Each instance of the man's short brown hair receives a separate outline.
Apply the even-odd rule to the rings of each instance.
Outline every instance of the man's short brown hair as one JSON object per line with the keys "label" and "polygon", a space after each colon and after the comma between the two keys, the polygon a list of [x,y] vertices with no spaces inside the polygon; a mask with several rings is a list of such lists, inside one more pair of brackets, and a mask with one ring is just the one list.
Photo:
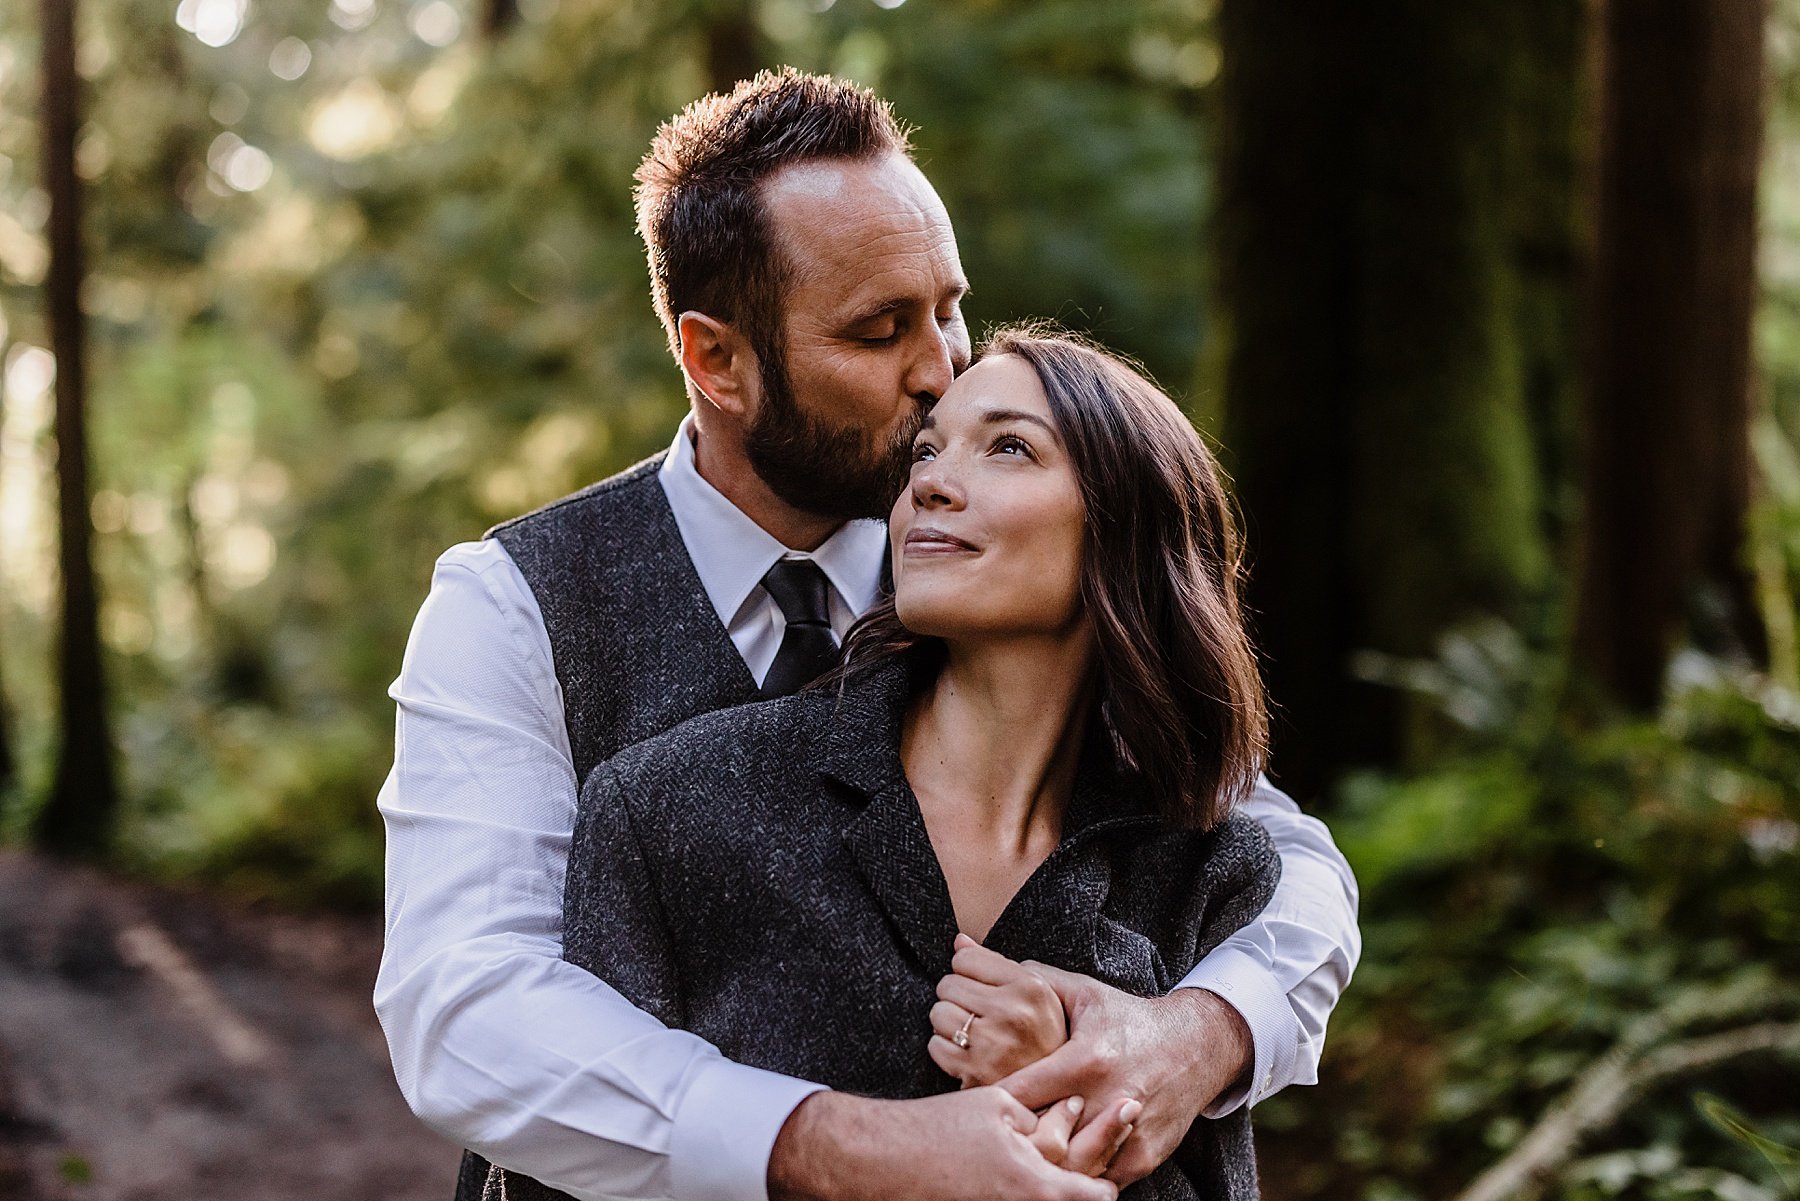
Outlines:
{"label": "man's short brown hair", "polygon": [[635,175],[638,228],[646,246],[654,303],[674,353],[679,356],[678,315],[691,309],[739,327],[759,355],[778,359],[786,267],[776,250],[760,196],[760,183],[779,169],[802,161],[838,159],[865,160],[891,152],[910,154],[909,134],[895,119],[887,103],[867,89],[829,77],[782,68],[740,83],[727,95],[712,94],[695,101],[660,128]]}

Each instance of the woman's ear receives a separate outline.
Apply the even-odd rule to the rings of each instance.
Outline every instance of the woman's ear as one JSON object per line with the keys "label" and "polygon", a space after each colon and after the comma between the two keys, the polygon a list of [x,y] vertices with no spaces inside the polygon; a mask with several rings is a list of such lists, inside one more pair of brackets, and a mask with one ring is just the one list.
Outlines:
{"label": "woman's ear", "polygon": [[681,366],[689,381],[720,411],[741,419],[748,418],[752,406],[757,369],[755,357],[743,335],[734,326],[691,309],[679,315],[677,326],[681,349]]}

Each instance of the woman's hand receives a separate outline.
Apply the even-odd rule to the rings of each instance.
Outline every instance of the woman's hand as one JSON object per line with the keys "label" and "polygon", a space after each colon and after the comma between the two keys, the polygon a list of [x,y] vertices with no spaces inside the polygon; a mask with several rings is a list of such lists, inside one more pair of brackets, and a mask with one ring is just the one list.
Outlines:
{"label": "woman's hand", "polygon": [[1071,1097],[1037,1113],[1037,1125],[1028,1138],[1031,1144],[1048,1162],[1069,1171],[1096,1178],[1108,1172],[1116,1155],[1131,1136],[1135,1120],[1143,1108],[1135,1099],[1116,1102],[1099,1117],[1076,1130],[1084,1108],[1084,1098]]}
{"label": "woman's hand", "polygon": [[957,935],[951,973],[942,978],[937,987],[938,1000],[930,1014],[933,1033],[927,1050],[936,1064],[968,1088],[992,1084],[1023,1067],[1039,1061],[1067,1041],[1068,1026],[1062,1002],[1042,975],[980,945],[966,935]]}
{"label": "woman's hand", "polygon": [[1081,1156],[1088,1126],[1070,1137],[1069,1128],[1076,1117],[1061,1100],[1041,1117],[998,1088],[979,1088],[909,1100],[876,1100],[830,1090],[810,1095],[795,1109],[778,1134],[768,1166],[768,1190],[771,1201],[804,1201],[825,1196],[844,1201],[882,1201],[897,1196],[930,1198],[934,1201],[992,1201],[996,1198],[1032,1198],[1041,1201],[1117,1201],[1118,1190]]}

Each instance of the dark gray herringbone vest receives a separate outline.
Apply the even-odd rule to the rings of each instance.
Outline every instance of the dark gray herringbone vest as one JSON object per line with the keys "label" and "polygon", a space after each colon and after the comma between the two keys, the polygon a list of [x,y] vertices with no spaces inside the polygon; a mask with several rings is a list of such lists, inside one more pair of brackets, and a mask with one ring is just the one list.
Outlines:
{"label": "dark gray herringbone vest", "polygon": [[[661,454],[625,471],[490,531],[516,564],[540,606],[561,688],[577,784],[598,764],[625,747],[666,731],[693,716],[757,699],[757,685],[720,622],[697,575],[658,478]],[[479,1201],[489,1171],[485,1159],[465,1151],[456,1191],[456,1201]]]}

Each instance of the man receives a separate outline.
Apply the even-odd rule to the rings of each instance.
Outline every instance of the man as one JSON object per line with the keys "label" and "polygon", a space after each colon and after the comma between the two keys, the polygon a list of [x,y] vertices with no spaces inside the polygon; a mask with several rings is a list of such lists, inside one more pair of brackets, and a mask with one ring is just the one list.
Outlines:
{"label": "man", "polygon": [[[392,693],[399,705],[396,762],[379,802],[388,827],[388,938],[375,996],[403,1094],[426,1123],[497,1162],[582,1198],[1046,1197],[1104,1201],[1112,1188],[1020,1151],[1032,1111],[1077,1094],[1094,1114],[1141,1110],[1107,1176],[1134,1181],[1167,1154],[1197,1114],[1217,1115],[1314,1074],[1325,1020],[1358,956],[1354,880],[1322,828],[1267,786],[1250,803],[1283,854],[1283,885],[1261,918],[1208,957],[1168,998],[1136,999],[1081,978],[1048,973],[1072,1018],[1069,1044],[1004,1084],[904,1105],[847,1096],[727,1061],[693,1036],[666,1028],[560,957],[562,883],[579,779],[597,762],[696,713],[793,689],[828,664],[836,641],[877,594],[886,544],[878,517],[901,484],[912,430],[970,356],[959,304],[966,288],[948,219],[882,101],[838,82],[784,71],[695,103],[662,129],[639,172],[638,207],[656,304],[693,404],[669,453],[445,553]],[[478,1188],[483,1166],[471,1157],[458,1196]]]}

